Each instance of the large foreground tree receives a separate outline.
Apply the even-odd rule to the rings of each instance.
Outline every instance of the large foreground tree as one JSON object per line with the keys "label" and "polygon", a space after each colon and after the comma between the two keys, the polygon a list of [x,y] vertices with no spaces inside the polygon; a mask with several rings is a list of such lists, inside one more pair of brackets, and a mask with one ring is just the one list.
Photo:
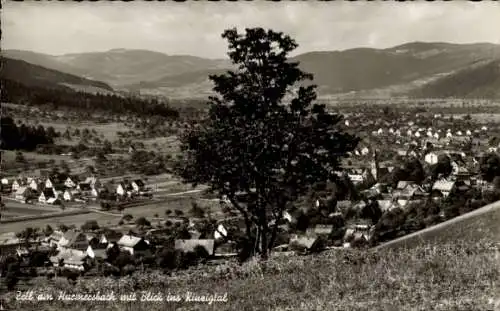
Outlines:
{"label": "large foreground tree", "polygon": [[342,120],[341,116],[328,113],[324,105],[312,104],[316,98],[315,85],[305,86],[302,82],[312,79],[312,75],[305,73],[298,68],[298,63],[287,60],[287,55],[298,46],[292,38],[282,33],[260,28],[246,29],[246,34],[239,34],[236,29],[226,30],[222,35],[229,43],[229,56],[237,69],[221,75],[213,75],[209,77],[215,85],[214,90],[218,95],[210,98],[208,117],[191,128],[182,139],[182,147],[185,157],[180,173],[186,182],[207,184],[221,196],[227,196],[233,208],[239,211],[245,220],[247,235],[251,245],[255,245],[254,251],[266,258],[276,238],[279,220],[286,209],[315,183],[335,180],[334,171],[338,169],[340,159],[355,148],[359,139],[341,130],[337,125]]}

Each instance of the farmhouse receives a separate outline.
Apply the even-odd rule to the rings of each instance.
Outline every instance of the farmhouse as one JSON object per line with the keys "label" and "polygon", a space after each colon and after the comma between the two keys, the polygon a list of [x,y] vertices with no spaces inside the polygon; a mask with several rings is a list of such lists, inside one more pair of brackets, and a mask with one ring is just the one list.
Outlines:
{"label": "farmhouse", "polygon": [[6,178],[2,178],[1,180],[1,184],[4,185],[8,185],[9,184],[9,180]]}
{"label": "farmhouse", "polygon": [[53,188],[47,188],[43,190],[38,198],[38,201],[41,203],[48,203],[48,200],[51,198],[56,198],[56,194]]}
{"label": "farmhouse", "polygon": [[89,267],[87,259],[88,259],[88,255],[85,252],[69,250],[65,250],[54,256],[49,258],[52,263],[56,266],[61,266],[65,268],[72,269],[80,271],[84,271]]}
{"label": "farmhouse", "polygon": [[43,243],[43,245],[51,247],[58,247],[60,240],[63,238],[64,234],[63,232],[59,231],[54,231],[51,235],[45,238],[42,243]]}
{"label": "farmhouse", "polygon": [[73,230],[68,230],[63,236],[60,240],[58,244],[59,248],[64,249],[71,249],[75,250],[86,251],[89,245],[86,235],[84,233]]}
{"label": "farmhouse", "polygon": [[39,190],[38,189],[38,183],[36,179],[31,179],[31,181],[29,183],[29,188],[30,188],[35,191]]}
{"label": "farmhouse", "polygon": [[132,181],[131,185],[133,189],[133,191],[137,193],[145,190],[145,184],[142,180],[138,179],[133,181]]}
{"label": "farmhouse", "polygon": [[142,238],[134,236],[128,235],[124,235],[118,240],[117,244],[120,249],[128,252],[132,255],[144,252],[149,249],[149,244]]}
{"label": "farmhouse", "polygon": [[432,188],[433,191],[439,191],[445,198],[449,196],[450,192],[451,193],[455,186],[455,182],[453,181],[443,180],[439,180],[435,182]]}

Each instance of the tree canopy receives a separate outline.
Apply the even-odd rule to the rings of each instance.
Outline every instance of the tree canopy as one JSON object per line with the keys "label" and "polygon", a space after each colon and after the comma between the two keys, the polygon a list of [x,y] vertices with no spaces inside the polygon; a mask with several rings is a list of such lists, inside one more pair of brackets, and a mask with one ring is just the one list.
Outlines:
{"label": "tree canopy", "polygon": [[229,56],[237,69],[221,75],[210,75],[217,96],[209,97],[209,112],[206,118],[189,129],[182,138],[182,149],[185,155],[180,172],[185,181],[195,184],[203,183],[209,185],[213,191],[226,196],[245,219],[248,237],[259,242],[258,252],[265,258],[276,237],[277,221],[271,227],[267,224],[272,220],[279,220],[288,205],[306,192],[313,183],[335,180],[334,171],[340,167],[340,159],[355,148],[359,139],[335,126],[342,120],[342,116],[329,113],[324,105],[312,104],[316,98],[315,85],[304,85],[313,76],[300,70],[297,62],[290,62],[287,57],[298,45],[292,38],[280,32],[258,28],[246,29],[245,34],[239,34],[236,29],[226,30],[221,36],[229,42]]}

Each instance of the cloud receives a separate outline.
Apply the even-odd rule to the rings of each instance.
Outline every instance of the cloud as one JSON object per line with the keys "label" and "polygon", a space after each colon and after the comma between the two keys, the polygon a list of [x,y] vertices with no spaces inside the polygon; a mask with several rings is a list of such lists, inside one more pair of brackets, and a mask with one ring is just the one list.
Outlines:
{"label": "cloud", "polygon": [[257,27],[272,28],[289,34],[299,42],[298,53],[314,50],[339,50],[363,46],[382,48],[413,41],[484,42],[500,43],[500,3],[450,2],[414,2],[410,3],[382,2],[185,2],[139,2],[5,2],[2,12],[2,48],[7,49],[23,49],[55,54],[108,50],[114,48],[148,49],[171,54],[188,54],[209,57],[224,57],[227,46],[220,36],[224,29],[231,27]]}

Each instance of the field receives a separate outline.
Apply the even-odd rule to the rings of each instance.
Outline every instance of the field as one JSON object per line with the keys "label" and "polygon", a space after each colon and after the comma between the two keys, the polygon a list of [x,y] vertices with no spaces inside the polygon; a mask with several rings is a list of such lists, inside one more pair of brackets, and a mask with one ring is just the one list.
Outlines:
{"label": "field", "polygon": [[[100,226],[116,226],[122,217],[127,214],[131,215],[136,219],[140,217],[145,217],[150,220],[156,217],[156,215],[160,218],[165,217],[165,211],[170,209],[173,213],[176,210],[180,210],[186,213],[192,208],[192,202],[198,202],[202,206],[206,206],[207,202],[197,200],[198,193],[191,193],[180,196],[174,196],[162,199],[160,202],[150,201],[138,206],[126,208],[120,212],[113,210],[106,212],[93,212],[86,214],[53,217],[45,219],[28,220],[24,221],[9,223],[2,223],[0,226],[0,233],[11,232],[18,232],[27,227],[34,227],[43,228],[47,225],[54,227],[64,224],[68,226],[73,225],[79,227],[87,221],[92,220],[96,220]],[[20,204],[24,207],[21,211],[42,214],[43,212],[29,207],[28,205]],[[214,213],[218,212],[217,204],[212,204],[213,206],[210,210]],[[17,214],[9,217],[21,216]],[[17,207],[16,212],[21,212]],[[61,210],[57,208],[56,212]]]}
{"label": "field", "polygon": [[2,211],[2,219],[7,219],[20,216],[35,215],[40,215],[50,213],[59,212],[62,210],[57,207],[33,205],[29,205],[9,200],[4,200],[5,207]]}
{"label": "field", "polygon": [[[108,293],[113,291],[118,298],[121,293],[129,294],[135,290],[139,298],[144,290],[153,294],[180,295],[182,302],[109,302],[68,302],[57,301],[32,303],[13,300],[15,293],[6,295],[4,306],[10,309],[37,310],[81,310],[83,306],[93,310],[311,310],[371,310],[376,311],[397,310],[494,310],[494,303],[500,303],[497,284],[499,280],[498,251],[491,249],[487,240],[474,244],[453,243],[436,246],[430,245],[422,246],[409,250],[374,252],[359,250],[338,250],[307,257],[297,256],[273,257],[266,263],[251,261],[241,266],[234,262],[229,262],[216,266],[206,266],[177,274],[171,277],[161,274],[143,274],[118,280],[107,278],[81,279],[75,287],[68,287],[67,280],[58,278],[52,281],[41,278],[30,281],[33,290],[57,296],[62,291],[69,293]],[[199,303],[185,301],[187,291],[202,295],[216,294],[221,296],[227,293],[227,302]]]}

